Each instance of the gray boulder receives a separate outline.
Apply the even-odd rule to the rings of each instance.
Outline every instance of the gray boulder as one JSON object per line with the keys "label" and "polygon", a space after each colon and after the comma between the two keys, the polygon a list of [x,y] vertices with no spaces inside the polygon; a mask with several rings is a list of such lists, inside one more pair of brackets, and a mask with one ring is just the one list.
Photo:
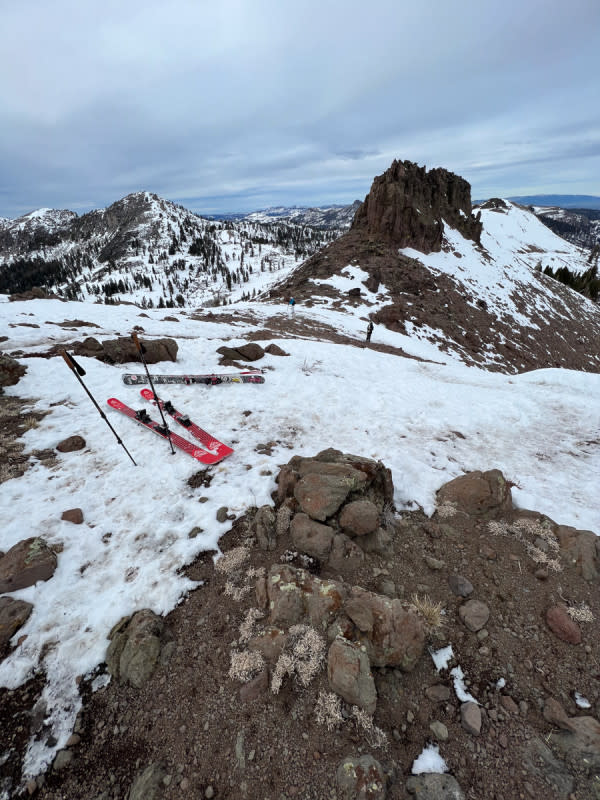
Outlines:
{"label": "gray boulder", "polygon": [[328,654],[327,673],[330,686],[333,691],[338,694],[348,703],[359,707],[371,714],[375,712],[377,700],[377,693],[367,654],[360,646],[338,636],[330,646]]}
{"label": "gray boulder", "polygon": [[106,653],[106,661],[109,673],[121,682],[130,684],[139,689],[151,676],[159,661],[163,647],[171,639],[163,619],[147,608],[136,612],[133,616],[122,619],[111,631],[108,637],[111,641]]}
{"label": "gray boulder", "polygon": [[28,619],[33,609],[33,605],[27,602],[5,596],[0,598],[0,651],[5,647],[14,634]]}
{"label": "gray boulder", "polygon": [[410,777],[406,783],[406,788],[410,795],[414,795],[417,800],[465,800],[465,796],[455,778],[447,774],[427,773]]}
{"label": "gray boulder", "polygon": [[385,800],[386,794],[386,780],[382,766],[372,755],[368,754],[360,757],[348,756],[342,761],[338,767],[336,775],[338,788],[343,800]]}

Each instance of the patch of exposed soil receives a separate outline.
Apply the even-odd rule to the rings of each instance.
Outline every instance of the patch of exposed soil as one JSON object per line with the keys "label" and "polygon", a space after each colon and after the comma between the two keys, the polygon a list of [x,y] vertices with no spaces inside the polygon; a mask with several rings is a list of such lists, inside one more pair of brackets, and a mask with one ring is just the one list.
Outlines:
{"label": "patch of exposed soil", "polygon": [[[163,762],[167,776],[162,786],[163,798],[206,798],[258,800],[342,800],[335,778],[338,765],[345,756],[372,753],[387,773],[386,800],[409,800],[405,784],[413,762],[428,742],[435,742],[468,799],[512,800],[516,798],[590,800],[596,797],[598,758],[565,757],[555,745],[561,734],[542,714],[545,700],[554,696],[571,716],[600,715],[600,646],[596,623],[579,623],[584,640],[576,646],[557,639],[546,624],[546,610],[560,601],[575,609],[585,604],[598,621],[600,609],[597,580],[585,582],[574,565],[561,556],[560,572],[543,566],[544,539],[539,536],[544,517],[526,512],[505,511],[492,524],[445,506],[430,521],[420,511],[385,518],[393,537],[389,556],[371,554],[344,582],[408,601],[416,595],[443,607],[442,626],[429,628],[428,648],[435,650],[452,643],[455,657],[449,666],[461,665],[468,690],[481,703],[483,718],[480,736],[468,732],[461,723],[460,706],[448,671],[437,672],[427,651],[410,673],[388,668],[373,668],[378,697],[374,722],[387,736],[387,745],[375,748],[350,719],[330,731],[316,722],[314,710],[319,691],[330,691],[324,668],[306,689],[287,679],[277,696],[264,686],[253,700],[241,700],[239,681],[229,678],[231,653],[240,638],[240,626],[257,601],[251,588],[236,598],[227,587],[228,575],[214,569],[212,554],[204,552],[185,572],[200,585],[166,618],[176,642],[174,654],[140,690],[113,682],[93,695],[84,681],[85,705],[71,746],[72,760],[61,772],[50,772],[35,796],[48,800],[125,798],[137,772],[151,763]],[[260,550],[252,536],[253,512],[235,522],[219,544],[224,552],[243,545],[249,548],[246,570],[268,568],[294,550],[289,533],[278,537],[275,551]],[[450,590],[449,577],[458,574],[473,584],[472,597],[486,604],[491,614],[484,628],[473,634],[460,619],[459,609],[466,600]],[[11,692],[4,693],[0,700],[5,735],[11,736],[26,714]],[[430,725],[436,721],[446,727],[448,740],[437,741]],[[340,579],[326,564],[316,569],[322,579]],[[582,711],[575,703],[575,691],[589,700],[592,709]]]}
{"label": "patch of exposed soil", "polygon": [[53,451],[43,450],[34,450],[29,455],[24,454],[25,444],[19,439],[27,430],[37,427],[41,419],[45,416],[44,412],[30,410],[33,400],[1,394],[0,399],[0,483],[13,478],[20,477],[27,470],[31,456],[51,467],[55,461],[55,455]]}

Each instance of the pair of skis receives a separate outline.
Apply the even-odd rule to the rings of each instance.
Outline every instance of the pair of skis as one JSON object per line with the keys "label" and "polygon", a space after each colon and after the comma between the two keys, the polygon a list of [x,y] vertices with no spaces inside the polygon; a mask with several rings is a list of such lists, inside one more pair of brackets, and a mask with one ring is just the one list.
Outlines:
{"label": "pair of skis", "polygon": [[183,384],[190,385],[195,384],[211,386],[226,383],[264,383],[265,379],[260,370],[251,370],[236,373],[185,375],[158,375],[132,374],[123,374],[122,379],[125,385],[148,385],[150,377],[154,384]]}
{"label": "pair of skis", "polygon": [[[169,401],[158,400],[161,410],[166,412],[204,446],[200,448],[176,433],[169,431],[159,423],[149,417],[145,410],[136,411],[115,398],[109,398],[107,402],[114,409],[127,416],[167,440],[171,441],[172,445],[185,452],[203,464],[213,464],[217,463],[232,453],[233,449],[216,439],[190,420],[188,416],[175,409]],[[140,394],[147,400],[157,405],[153,392],[148,389],[143,389]]]}

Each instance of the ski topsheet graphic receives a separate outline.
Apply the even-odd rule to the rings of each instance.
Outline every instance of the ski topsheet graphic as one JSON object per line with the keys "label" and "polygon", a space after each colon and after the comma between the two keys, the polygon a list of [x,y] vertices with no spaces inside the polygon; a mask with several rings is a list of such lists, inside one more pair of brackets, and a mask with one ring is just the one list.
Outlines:
{"label": "ski topsheet graphic", "polygon": [[170,440],[173,446],[185,452],[201,463],[206,464],[213,464],[218,462],[233,451],[229,448],[227,453],[219,452],[212,452],[207,449],[199,447],[173,432],[169,432],[159,423],[149,417],[145,409],[141,411],[137,411],[131,408],[116,398],[108,398],[107,403],[113,408],[144,427],[152,431],[165,440]]}
{"label": "ski topsheet graphic", "polygon": [[[225,383],[264,383],[265,379],[259,371],[245,371],[236,373],[185,375],[150,375],[152,381],[157,384],[184,384],[215,385]],[[149,382],[148,377],[144,374],[122,374],[122,380],[127,385],[147,385]]]}
{"label": "ski topsheet graphic", "polygon": [[[182,426],[193,436],[201,442],[206,449],[224,458],[232,453],[233,449],[216,439],[196,424],[190,420],[188,416],[174,408],[170,401],[164,401],[159,398],[158,402],[163,411],[167,413]],[[153,392],[148,389],[142,389],[140,393],[144,398],[156,405],[156,401]]]}

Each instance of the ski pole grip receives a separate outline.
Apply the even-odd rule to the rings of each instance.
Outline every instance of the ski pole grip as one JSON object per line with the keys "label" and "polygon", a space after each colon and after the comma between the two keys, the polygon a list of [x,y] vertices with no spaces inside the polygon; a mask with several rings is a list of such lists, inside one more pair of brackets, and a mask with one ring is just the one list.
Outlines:
{"label": "ski pole grip", "polygon": [[61,350],[61,354],[67,364],[73,371],[77,372],[80,376],[84,376],[86,373],[84,369],[76,362],[72,355],[65,350]]}

